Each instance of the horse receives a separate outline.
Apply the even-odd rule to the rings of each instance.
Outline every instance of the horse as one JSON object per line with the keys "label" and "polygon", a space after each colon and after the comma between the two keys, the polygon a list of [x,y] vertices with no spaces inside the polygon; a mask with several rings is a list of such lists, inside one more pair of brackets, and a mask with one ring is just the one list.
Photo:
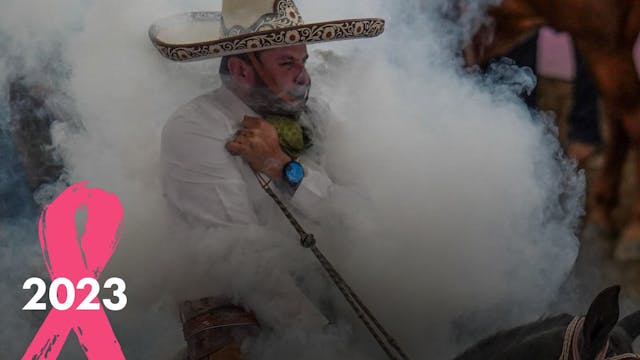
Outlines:
{"label": "horse", "polygon": [[[490,59],[504,55],[515,46],[524,41],[545,25],[570,34],[576,47],[583,55],[598,88],[610,122],[608,145],[604,151],[604,163],[602,171],[594,184],[594,206],[589,212],[588,221],[601,227],[611,234],[616,228],[611,214],[617,205],[623,167],[629,150],[640,151],[640,83],[633,59],[633,48],[640,31],[640,0],[503,0],[500,4],[489,8],[488,13],[492,21],[479,29],[472,38],[471,44],[464,49],[464,56],[468,65],[485,65]],[[635,244],[629,248],[640,256],[640,191],[636,191],[631,213],[631,219],[622,231],[622,240],[631,240],[622,243]],[[640,184],[640,155],[635,160],[636,184]]]}
{"label": "horse", "polygon": [[550,317],[495,334],[479,342],[453,359],[456,360],[570,360],[640,359],[640,355],[633,354],[632,342],[640,333],[640,311],[631,314],[618,321],[619,313],[618,299],[620,290],[620,286],[612,286],[599,293],[592,302],[585,317],[574,317],[568,314],[563,314]]}

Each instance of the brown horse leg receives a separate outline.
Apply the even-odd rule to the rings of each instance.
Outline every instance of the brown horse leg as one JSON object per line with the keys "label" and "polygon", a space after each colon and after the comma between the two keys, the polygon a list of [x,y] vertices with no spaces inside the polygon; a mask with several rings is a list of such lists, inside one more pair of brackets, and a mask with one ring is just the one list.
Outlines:
{"label": "brown horse leg", "polygon": [[[634,154],[635,189],[634,199],[632,205],[631,216],[622,236],[622,240],[627,240],[636,241],[640,245],[640,190],[640,163],[640,104],[634,109],[627,110],[623,115],[623,119],[625,128],[631,139],[631,144]],[[638,90],[635,95],[638,102],[640,102],[640,81],[638,81]],[[638,251],[640,258],[640,246]]]}
{"label": "brown horse leg", "polygon": [[[613,50],[586,45],[578,39],[577,44],[586,56],[600,90],[610,121],[611,136],[606,153],[604,168],[596,182],[595,191],[595,203],[590,220],[611,227],[611,211],[617,202],[622,169],[625,161],[628,148],[640,151],[640,85],[633,61],[631,47]],[[624,231],[623,238],[637,240],[640,246],[640,192],[633,204],[631,221]],[[640,171],[640,158],[636,158],[636,169]],[[637,184],[640,184],[640,172],[636,172]]]}
{"label": "brown horse leg", "polygon": [[622,177],[622,170],[627,158],[630,142],[624,130],[621,119],[613,116],[610,113],[608,117],[610,119],[608,136],[604,153],[604,163],[602,168],[595,181],[593,188],[593,198],[592,207],[588,213],[588,221],[601,226],[609,233],[613,233],[615,229],[615,225],[612,216],[612,212],[618,204],[619,190]]}

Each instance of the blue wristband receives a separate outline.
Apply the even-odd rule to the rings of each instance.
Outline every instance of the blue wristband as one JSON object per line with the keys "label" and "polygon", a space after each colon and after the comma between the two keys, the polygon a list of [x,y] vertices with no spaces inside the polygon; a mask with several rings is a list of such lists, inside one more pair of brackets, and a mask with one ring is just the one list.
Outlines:
{"label": "blue wristband", "polygon": [[286,182],[291,186],[295,188],[295,187],[299,186],[303,179],[305,175],[304,169],[300,163],[296,161],[289,161],[283,168],[283,177]]}

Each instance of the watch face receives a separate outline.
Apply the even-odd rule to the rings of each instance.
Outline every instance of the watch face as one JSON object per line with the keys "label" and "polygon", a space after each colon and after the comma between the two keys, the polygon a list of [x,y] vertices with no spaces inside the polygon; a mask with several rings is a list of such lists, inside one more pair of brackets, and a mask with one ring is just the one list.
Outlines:
{"label": "watch face", "polygon": [[285,166],[284,173],[287,181],[292,184],[296,185],[300,183],[304,177],[304,170],[300,163],[292,161]]}

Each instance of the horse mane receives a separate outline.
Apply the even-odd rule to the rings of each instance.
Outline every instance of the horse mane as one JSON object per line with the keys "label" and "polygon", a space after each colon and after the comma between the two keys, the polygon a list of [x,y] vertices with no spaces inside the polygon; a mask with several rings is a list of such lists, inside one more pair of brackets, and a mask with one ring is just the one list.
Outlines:
{"label": "horse mane", "polygon": [[521,342],[530,335],[542,332],[554,328],[567,326],[574,316],[567,314],[562,314],[549,317],[541,318],[531,323],[519,326],[511,329],[500,331],[482,340],[454,359],[459,360],[477,359],[482,353],[493,354],[498,354],[506,345],[506,341],[510,344]]}

